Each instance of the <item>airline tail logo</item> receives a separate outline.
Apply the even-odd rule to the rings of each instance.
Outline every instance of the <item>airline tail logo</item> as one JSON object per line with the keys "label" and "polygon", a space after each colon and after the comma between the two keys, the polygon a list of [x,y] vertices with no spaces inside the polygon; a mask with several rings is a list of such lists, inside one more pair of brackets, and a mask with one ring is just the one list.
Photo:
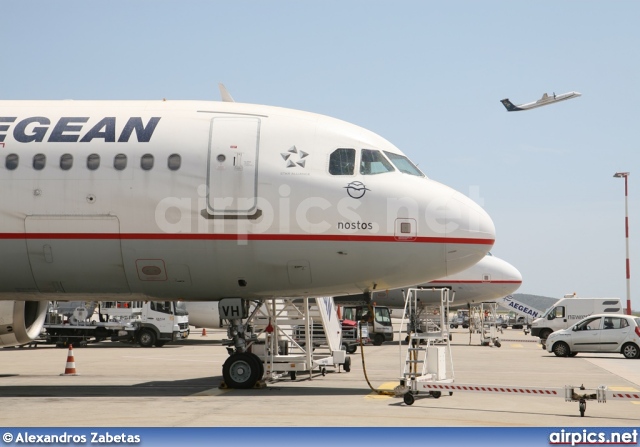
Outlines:
{"label": "airline tail logo", "polygon": [[[15,117],[0,117],[0,144],[5,142],[7,135],[11,135],[18,143],[43,142],[62,142],[66,143],[85,142],[91,142],[95,140],[101,140],[107,143],[128,143],[134,133],[138,143],[144,143],[149,142],[161,117],[150,117],[145,124],[142,117],[130,117],[123,126],[117,126],[116,117],[106,117],[95,120],[88,117],[60,117],[54,125],[49,118],[42,116],[35,116],[22,119]],[[94,124],[86,124],[90,122]]]}

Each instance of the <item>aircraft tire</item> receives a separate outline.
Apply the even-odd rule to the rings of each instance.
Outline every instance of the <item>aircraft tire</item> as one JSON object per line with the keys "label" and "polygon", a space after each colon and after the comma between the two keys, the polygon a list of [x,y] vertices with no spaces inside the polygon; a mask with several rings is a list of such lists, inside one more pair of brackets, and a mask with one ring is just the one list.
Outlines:
{"label": "aircraft tire", "polygon": [[226,384],[229,388],[240,389],[248,389],[253,387],[259,379],[259,368],[251,354],[247,353],[235,353],[227,358],[223,365],[223,378]]}
{"label": "aircraft tire", "polygon": [[253,353],[249,353],[249,354],[252,358],[253,359],[255,364],[258,368],[258,375],[259,373],[258,380],[259,380],[263,378],[265,372],[264,368],[264,364],[262,360],[255,354]]}

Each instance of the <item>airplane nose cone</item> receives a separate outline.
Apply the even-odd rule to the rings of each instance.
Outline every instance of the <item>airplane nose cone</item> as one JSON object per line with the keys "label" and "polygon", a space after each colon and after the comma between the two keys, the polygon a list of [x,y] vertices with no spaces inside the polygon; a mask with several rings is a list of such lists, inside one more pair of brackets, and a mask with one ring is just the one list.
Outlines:
{"label": "airplane nose cone", "polygon": [[522,280],[522,276],[519,270],[512,265],[507,263],[503,268],[503,281],[504,287],[503,294],[508,295],[515,292],[521,286]]}
{"label": "airplane nose cone", "polygon": [[504,277],[505,280],[511,282],[518,285],[519,286],[522,282],[522,276],[519,270],[513,266],[509,264],[509,265],[506,270]]}
{"label": "airplane nose cone", "polygon": [[447,275],[455,274],[472,266],[482,259],[495,243],[495,227],[493,221],[484,209],[467,197],[456,192],[447,203],[447,236],[446,253]]}

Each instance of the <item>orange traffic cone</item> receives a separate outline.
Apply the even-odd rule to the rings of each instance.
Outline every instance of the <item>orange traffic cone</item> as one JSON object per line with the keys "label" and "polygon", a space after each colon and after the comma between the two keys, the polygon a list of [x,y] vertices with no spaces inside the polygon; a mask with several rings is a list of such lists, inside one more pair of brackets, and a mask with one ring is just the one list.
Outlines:
{"label": "orange traffic cone", "polygon": [[202,336],[207,336],[206,329],[207,328],[203,328],[202,333],[201,337]]}
{"label": "orange traffic cone", "polygon": [[78,375],[76,371],[75,362],[72,345],[70,343],[65,370],[64,374],[60,374],[63,375]]}

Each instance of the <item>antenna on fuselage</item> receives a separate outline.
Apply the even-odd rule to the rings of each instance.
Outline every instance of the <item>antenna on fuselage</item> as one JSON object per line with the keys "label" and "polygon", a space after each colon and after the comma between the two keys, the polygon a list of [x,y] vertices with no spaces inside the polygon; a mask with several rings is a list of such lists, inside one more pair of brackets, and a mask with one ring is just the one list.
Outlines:
{"label": "antenna on fuselage", "polygon": [[225,86],[221,83],[218,84],[218,85],[222,101],[225,102],[235,102],[233,98],[228,91]]}

